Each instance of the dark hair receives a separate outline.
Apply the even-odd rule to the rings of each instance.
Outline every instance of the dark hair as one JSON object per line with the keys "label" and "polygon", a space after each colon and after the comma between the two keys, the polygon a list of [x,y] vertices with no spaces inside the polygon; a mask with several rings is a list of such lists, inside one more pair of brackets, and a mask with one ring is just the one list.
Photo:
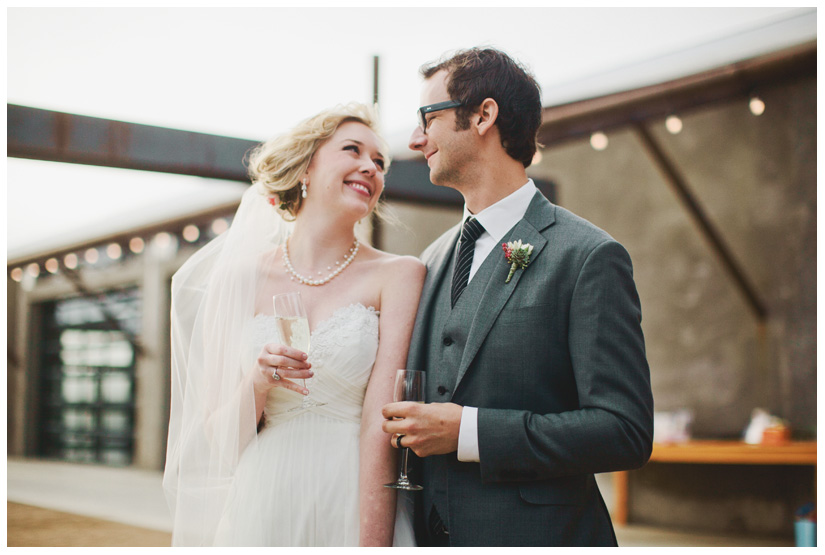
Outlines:
{"label": "dark hair", "polygon": [[456,110],[456,121],[458,130],[469,129],[469,115],[487,98],[492,98],[498,103],[499,111],[496,122],[501,136],[502,145],[509,156],[521,162],[525,168],[529,167],[538,146],[536,138],[542,118],[542,110],[539,85],[529,72],[504,52],[491,48],[473,48],[456,52],[448,59],[430,63],[421,67],[420,71],[426,80],[441,70],[448,71],[447,91],[451,99],[462,101],[463,105]]}

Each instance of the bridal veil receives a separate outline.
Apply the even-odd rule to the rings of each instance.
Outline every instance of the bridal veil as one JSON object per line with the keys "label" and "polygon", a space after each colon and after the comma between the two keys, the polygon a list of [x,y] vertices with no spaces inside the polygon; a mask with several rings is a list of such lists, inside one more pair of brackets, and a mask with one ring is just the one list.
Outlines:
{"label": "bridal veil", "polygon": [[265,281],[260,275],[269,270],[260,262],[285,240],[290,228],[256,184],[245,192],[230,228],[193,255],[172,278],[171,343],[171,402],[166,464],[163,486],[173,517],[173,545],[211,545],[241,453],[257,448],[256,418],[253,392],[249,375],[255,361],[245,351],[244,328],[254,316],[256,294]]}

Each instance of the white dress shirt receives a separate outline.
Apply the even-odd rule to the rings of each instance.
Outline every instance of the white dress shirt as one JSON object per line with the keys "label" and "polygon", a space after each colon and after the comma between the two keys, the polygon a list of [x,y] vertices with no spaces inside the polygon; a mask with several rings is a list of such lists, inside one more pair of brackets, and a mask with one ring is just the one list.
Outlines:
{"label": "white dress shirt", "polygon": [[[498,202],[486,208],[474,216],[484,228],[484,232],[476,240],[469,277],[470,282],[480,266],[495,247],[500,245],[502,239],[523,217],[537,189],[533,181],[529,179],[525,185]],[[478,443],[477,418],[478,408],[466,406],[462,408],[457,455],[458,460],[465,462],[480,462]],[[462,222],[471,214],[465,204]]]}

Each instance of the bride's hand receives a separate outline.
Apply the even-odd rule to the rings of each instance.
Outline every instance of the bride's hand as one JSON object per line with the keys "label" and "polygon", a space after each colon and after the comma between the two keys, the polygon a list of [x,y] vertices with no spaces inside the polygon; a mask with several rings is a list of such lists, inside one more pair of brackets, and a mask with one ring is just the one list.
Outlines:
{"label": "bride's hand", "polygon": [[[300,350],[279,344],[273,343],[264,346],[256,361],[256,369],[253,380],[254,388],[260,391],[267,391],[275,387],[282,387],[304,395],[308,394],[308,389],[290,380],[297,379],[310,379],[313,375],[311,364],[307,362],[307,355]],[[277,372],[278,379],[273,376]]]}

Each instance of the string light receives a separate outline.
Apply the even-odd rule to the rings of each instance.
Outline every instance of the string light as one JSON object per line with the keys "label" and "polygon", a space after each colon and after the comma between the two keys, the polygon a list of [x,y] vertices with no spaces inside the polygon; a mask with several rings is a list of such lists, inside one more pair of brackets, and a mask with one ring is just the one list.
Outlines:
{"label": "string light", "polygon": [[219,235],[224,232],[228,229],[228,221],[224,218],[219,218],[214,220],[211,226],[212,231],[215,235]]}
{"label": "string light", "polygon": [[182,232],[183,238],[188,242],[192,243],[198,240],[200,232],[197,226],[190,224],[185,227]]}
{"label": "string light", "polygon": [[153,242],[158,248],[163,249],[169,247],[172,241],[170,234],[166,232],[160,232],[154,237]]}
{"label": "string light", "polygon": [[608,139],[606,135],[602,132],[596,132],[591,135],[590,142],[593,149],[598,151],[602,151],[606,149],[608,145]]}
{"label": "string light", "polygon": [[120,245],[116,243],[112,243],[107,246],[106,252],[108,257],[113,260],[117,260],[121,258],[122,254],[122,249]]}
{"label": "string light", "polygon": [[85,251],[84,255],[84,259],[90,264],[96,264],[99,259],[99,251],[95,248],[90,248]]}
{"label": "string light", "polygon": [[750,100],[749,105],[750,110],[754,115],[758,116],[765,112],[765,103],[757,96],[752,96]]}
{"label": "string light", "polygon": [[130,240],[129,245],[130,250],[135,254],[139,254],[142,253],[145,247],[145,244],[142,238],[139,237],[135,237]]}
{"label": "string light", "polygon": [[671,115],[665,119],[665,126],[668,131],[672,134],[678,134],[682,130],[683,126],[682,120],[678,116],[674,115]]}
{"label": "string light", "polygon": [[[65,269],[74,270],[78,268],[81,255],[87,264],[93,265],[98,263],[103,255],[114,261],[122,259],[126,248],[119,243],[113,243],[91,247],[80,253],[68,253],[63,256],[62,265]],[[152,244],[163,252],[175,254],[181,239],[191,243],[198,241],[201,237],[201,229],[195,224],[188,224],[179,233],[159,232],[152,239]],[[43,270],[55,275],[60,272],[61,263],[57,257],[52,257],[42,262],[33,262],[24,267],[13,268],[9,272],[9,277],[16,282],[23,282],[27,277],[38,278]],[[141,254],[146,248],[146,241],[140,237],[132,237],[128,243],[128,249],[135,254]],[[218,235],[226,231],[229,227],[229,222],[227,218],[216,218],[209,227],[213,233]],[[541,153],[537,151],[535,161],[541,161]]]}

